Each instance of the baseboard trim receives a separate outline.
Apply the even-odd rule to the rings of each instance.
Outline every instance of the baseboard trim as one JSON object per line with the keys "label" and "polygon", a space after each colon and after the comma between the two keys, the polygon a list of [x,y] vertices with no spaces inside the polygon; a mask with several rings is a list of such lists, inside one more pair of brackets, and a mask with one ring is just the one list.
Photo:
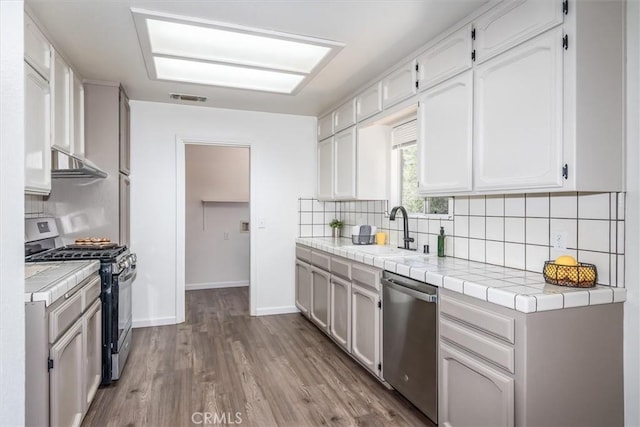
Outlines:
{"label": "baseboard trim", "polygon": [[245,287],[249,286],[249,282],[245,281],[229,281],[225,282],[217,282],[205,283],[185,284],[185,290],[188,291],[193,290],[216,289],[220,288],[241,287]]}
{"label": "baseboard trim", "polygon": [[256,313],[257,316],[263,316],[272,315],[285,314],[298,313],[299,311],[295,305],[293,306],[269,307],[261,308],[257,308]]}
{"label": "baseboard trim", "polygon": [[132,322],[132,328],[138,328],[158,326],[173,325],[177,324],[175,315],[168,317],[164,317],[145,319],[134,319]]}

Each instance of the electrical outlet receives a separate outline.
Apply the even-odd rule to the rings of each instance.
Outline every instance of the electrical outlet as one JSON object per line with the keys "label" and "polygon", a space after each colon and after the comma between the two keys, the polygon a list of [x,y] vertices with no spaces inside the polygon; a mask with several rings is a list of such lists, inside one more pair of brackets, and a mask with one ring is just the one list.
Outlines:
{"label": "electrical outlet", "polygon": [[559,249],[563,250],[567,248],[568,232],[566,231],[552,231],[551,240],[551,244],[554,249]]}
{"label": "electrical outlet", "polygon": [[224,232],[224,240],[229,240],[230,237],[230,233],[228,232]]}

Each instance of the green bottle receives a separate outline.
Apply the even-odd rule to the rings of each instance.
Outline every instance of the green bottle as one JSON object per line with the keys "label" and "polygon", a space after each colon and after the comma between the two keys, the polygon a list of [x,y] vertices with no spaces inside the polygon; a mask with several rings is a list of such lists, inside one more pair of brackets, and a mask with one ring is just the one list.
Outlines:
{"label": "green bottle", "polygon": [[438,257],[444,257],[445,255],[445,240],[444,227],[440,226],[440,234],[438,235],[437,244],[437,253]]}

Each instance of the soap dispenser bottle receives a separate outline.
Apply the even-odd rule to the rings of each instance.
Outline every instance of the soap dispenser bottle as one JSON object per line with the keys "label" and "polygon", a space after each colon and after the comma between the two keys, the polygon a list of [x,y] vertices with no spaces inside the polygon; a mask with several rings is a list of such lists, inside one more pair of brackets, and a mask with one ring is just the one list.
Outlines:
{"label": "soap dispenser bottle", "polygon": [[437,256],[440,257],[444,257],[445,255],[445,240],[444,227],[440,226],[440,234],[438,235],[437,242]]}

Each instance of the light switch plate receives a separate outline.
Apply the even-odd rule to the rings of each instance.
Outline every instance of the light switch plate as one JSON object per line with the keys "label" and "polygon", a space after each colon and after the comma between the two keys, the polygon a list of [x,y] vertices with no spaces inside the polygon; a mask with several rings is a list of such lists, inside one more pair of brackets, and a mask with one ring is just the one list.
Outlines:
{"label": "light switch plate", "polygon": [[263,229],[267,228],[266,227],[266,219],[264,218],[259,218],[258,221],[258,228]]}

